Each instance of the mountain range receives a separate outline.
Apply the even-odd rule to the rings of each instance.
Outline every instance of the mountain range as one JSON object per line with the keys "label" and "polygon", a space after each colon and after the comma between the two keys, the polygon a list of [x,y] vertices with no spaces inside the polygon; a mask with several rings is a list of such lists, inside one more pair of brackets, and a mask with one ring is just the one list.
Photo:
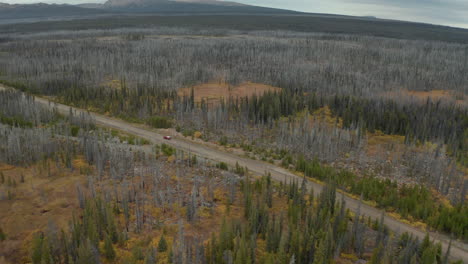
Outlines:
{"label": "mountain range", "polygon": [[102,4],[82,4],[78,5],[62,4],[47,4],[43,3],[31,4],[12,4],[0,3],[0,20],[11,19],[44,18],[51,19],[55,18],[100,15],[144,13],[163,14],[213,14],[217,13],[222,14],[290,14],[299,13],[293,11],[247,5],[229,1],[207,0],[109,0]]}

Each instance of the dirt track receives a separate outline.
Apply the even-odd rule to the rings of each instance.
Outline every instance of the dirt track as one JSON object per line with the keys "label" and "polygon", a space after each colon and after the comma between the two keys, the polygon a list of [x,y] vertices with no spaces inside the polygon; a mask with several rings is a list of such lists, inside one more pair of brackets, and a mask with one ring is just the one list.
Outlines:
{"label": "dirt track", "polygon": [[[145,126],[132,124],[124,121],[92,113],[91,114],[95,119],[97,124],[107,127],[117,129],[136,136],[149,140],[154,143],[165,143],[174,147],[208,159],[233,165],[237,162],[241,166],[249,168],[249,171],[259,174],[266,172],[270,172],[273,179],[280,181],[293,179],[302,180],[302,178],[286,170],[271,164],[260,161],[245,158],[216,149],[185,140],[182,138],[174,138],[169,141],[163,139],[163,135],[154,129]],[[427,232],[407,224],[403,223],[396,219],[386,215],[385,220],[385,224],[393,231],[397,233],[408,232],[422,240]],[[453,241],[451,251],[451,257],[456,260],[462,259],[464,263],[468,263],[468,245],[459,241]],[[366,204],[362,204],[360,210],[362,214],[376,219],[380,218],[382,211]],[[441,242],[444,256],[449,240],[447,236],[437,233],[430,232],[431,238],[438,242]],[[356,211],[360,201],[345,195],[346,206],[352,211]],[[323,186],[317,183],[309,181],[308,187],[313,189],[316,194],[320,192]],[[68,114],[70,110],[69,106],[58,104],[54,104],[60,113]],[[49,101],[41,98],[36,98],[36,101],[43,104],[50,105]],[[75,109],[78,114],[83,110]],[[340,200],[342,194],[337,194]]]}

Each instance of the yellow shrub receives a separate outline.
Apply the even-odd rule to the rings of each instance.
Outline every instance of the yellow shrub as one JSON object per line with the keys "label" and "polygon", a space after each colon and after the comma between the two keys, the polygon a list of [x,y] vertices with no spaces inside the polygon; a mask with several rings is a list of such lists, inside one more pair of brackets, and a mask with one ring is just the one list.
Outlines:
{"label": "yellow shrub", "polygon": [[196,131],[194,134],[194,137],[197,138],[201,138],[202,134],[200,131]]}
{"label": "yellow shrub", "polygon": [[344,259],[350,260],[353,261],[353,262],[358,260],[358,257],[356,255],[352,254],[341,253],[341,257]]}

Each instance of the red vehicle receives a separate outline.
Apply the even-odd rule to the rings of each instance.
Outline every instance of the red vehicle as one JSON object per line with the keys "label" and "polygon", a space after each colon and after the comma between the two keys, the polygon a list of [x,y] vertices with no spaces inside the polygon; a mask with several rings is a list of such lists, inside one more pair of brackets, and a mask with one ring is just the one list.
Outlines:
{"label": "red vehicle", "polygon": [[170,140],[173,138],[170,136],[164,136],[164,139],[166,140]]}

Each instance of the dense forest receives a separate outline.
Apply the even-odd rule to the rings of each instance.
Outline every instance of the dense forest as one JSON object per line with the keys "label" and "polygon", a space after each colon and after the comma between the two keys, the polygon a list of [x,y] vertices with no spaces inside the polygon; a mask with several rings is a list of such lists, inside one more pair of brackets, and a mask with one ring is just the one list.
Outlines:
{"label": "dense forest", "polygon": [[[347,34],[351,35],[383,37],[401,39],[438,41],[468,44],[468,33],[467,29],[428,24],[360,17],[355,17],[327,14],[284,15],[278,14],[273,15],[243,14],[211,14],[181,15],[182,10],[178,10],[173,15],[156,15],[146,14],[103,17],[95,18],[91,17],[79,19],[42,21],[27,23],[7,23],[8,19],[3,19],[6,23],[0,26],[0,33],[7,35],[9,33],[29,33],[63,31],[97,30],[120,29],[124,28],[139,29],[143,27],[147,29],[162,28],[169,28],[173,33],[173,28],[188,28],[197,35],[201,32],[217,35],[224,33],[226,29],[235,30],[243,33],[253,31],[278,31],[276,30],[314,33],[319,32],[331,34]],[[44,10],[44,6],[38,10],[38,6],[32,6],[36,14]],[[59,15],[64,16],[63,11]]]}
{"label": "dense forest", "polygon": [[[191,85],[220,79],[232,84],[248,81],[268,84],[295,91],[348,94],[359,96],[376,96],[384,92],[403,89],[420,91],[435,90],[452,90],[460,94],[466,93],[468,53],[466,45],[437,42],[401,40],[348,35],[335,35],[311,33],[277,32],[252,32],[242,35],[235,31],[224,31],[223,35],[215,36],[207,32],[194,32],[188,29],[143,29],[137,30],[94,31],[45,33],[11,35],[11,39],[2,42],[0,48],[2,52],[0,70],[3,75],[28,86],[30,90],[44,94],[59,95],[77,100],[105,99],[106,95],[116,92],[107,85],[112,80],[124,80],[129,90],[147,94],[157,91],[169,91]],[[200,34],[207,37],[192,37],[191,34]],[[87,97],[79,98],[80,93]]]}
{"label": "dense forest", "polygon": [[[438,231],[462,241],[468,241],[468,182],[466,178],[468,163],[468,115],[466,93],[468,86],[468,49],[466,45],[434,41],[404,40],[363,36],[275,31],[250,31],[220,30],[216,33],[184,28],[161,28],[157,29],[136,29],[65,31],[30,34],[11,34],[0,42],[0,82],[23,92],[0,89],[0,162],[33,171],[32,179],[46,177],[52,182],[67,174],[79,174],[83,183],[75,183],[76,202],[72,218],[67,225],[52,223],[42,226],[39,232],[30,232],[28,245],[15,256],[7,256],[14,263],[196,263],[355,263],[360,260],[376,263],[449,263],[449,254],[427,237],[422,242],[408,234],[392,233],[378,220],[348,211],[337,193],[344,191],[412,223],[420,222],[430,230]],[[199,140],[229,150],[241,151],[244,156],[278,165],[304,177],[302,182],[275,182],[267,175],[254,179],[247,168],[209,161],[166,145],[153,145],[148,141],[97,126],[89,114],[60,115],[53,107],[38,105],[30,94],[45,96],[51,100],[174,133],[189,140]],[[199,98],[199,87],[207,83],[229,84],[229,91],[247,82],[276,88],[261,94]],[[22,198],[25,179],[21,174],[14,179],[2,171],[0,201],[6,204]],[[312,194],[305,183],[309,180],[319,181],[327,185],[321,194]],[[8,241],[12,231],[0,223],[0,240]],[[180,94],[181,87],[189,90],[189,94]]]}

